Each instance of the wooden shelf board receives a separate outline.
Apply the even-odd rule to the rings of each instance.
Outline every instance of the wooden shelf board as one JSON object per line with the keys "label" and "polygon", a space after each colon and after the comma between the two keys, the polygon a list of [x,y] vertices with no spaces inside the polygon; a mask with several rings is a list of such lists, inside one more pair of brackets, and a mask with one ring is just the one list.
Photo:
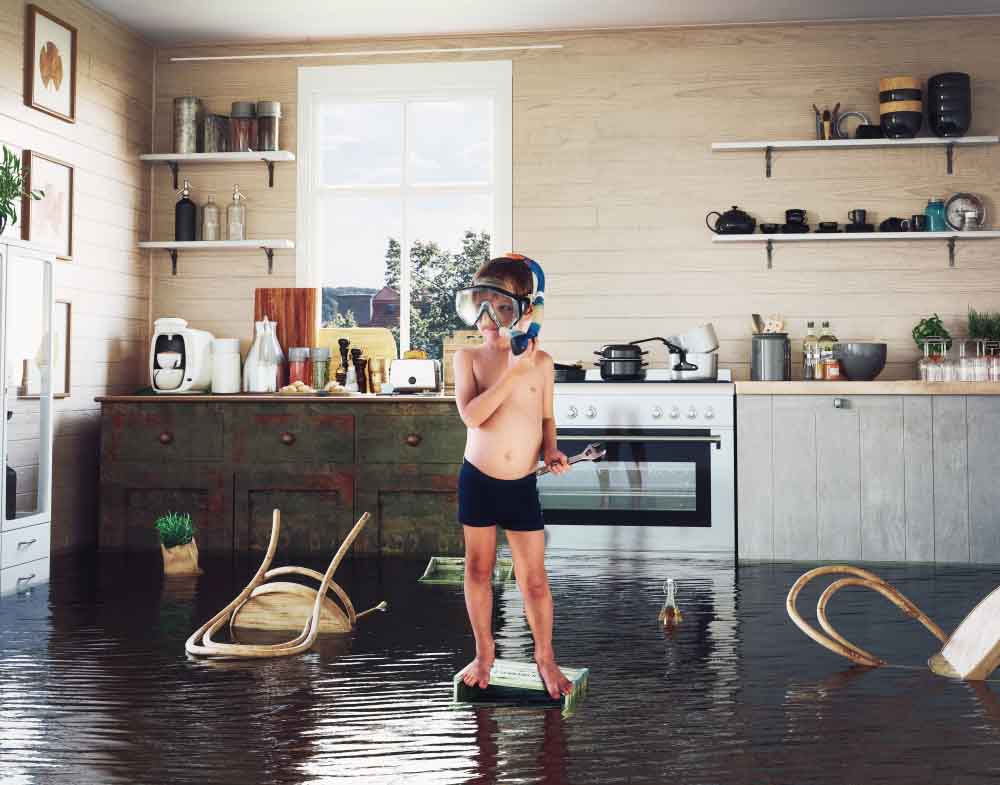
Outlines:
{"label": "wooden shelf board", "polygon": [[713,142],[711,148],[714,152],[726,152],[770,149],[775,150],[848,149],[922,147],[932,147],[952,145],[961,146],[987,145],[1000,143],[1000,136],[971,136],[953,138],[921,137],[910,139],[849,139],[827,140],[790,140],[731,142]]}
{"label": "wooden shelf board", "polygon": [[713,243],[753,243],[766,244],[769,240],[775,243],[804,242],[885,241],[946,241],[952,238],[959,240],[983,240],[1000,238],[1000,231],[996,230],[960,231],[939,232],[895,232],[839,233],[769,234],[721,235],[713,238]]}
{"label": "wooden shelf board", "polygon": [[145,154],[139,156],[139,160],[155,163],[166,163],[170,162],[183,163],[224,163],[269,161],[276,162],[288,162],[296,160],[294,153],[287,151],[255,151],[251,152],[228,152],[177,154],[173,153]]}
{"label": "wooden shelf board", "polygon": [[290,250],[295,248],[294,241],[286,239],[248,239],[250,240],[230,241],[156,241],[140,242],[138,246],[144,249],[203,250],[207,251],[216,250],[259,249],[265,248]]}

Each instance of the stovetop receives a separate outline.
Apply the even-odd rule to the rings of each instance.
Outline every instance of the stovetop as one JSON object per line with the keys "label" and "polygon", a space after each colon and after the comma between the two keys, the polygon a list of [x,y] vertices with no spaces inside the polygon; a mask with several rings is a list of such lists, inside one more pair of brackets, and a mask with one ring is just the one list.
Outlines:
{"label": "stovetop", "polygon": [[599,369],[586,369],[584,381],[559,381],[555,383],[560,385],[573,384],[646,384],[650,383],[689,384],[708,384],[731,383],[732,378],[731,369],[719,369],[716,379],[672,379],[670,370],[665,368],[647,369],[645,377],[640,379],[622,379],[606,380],[601,378]]}

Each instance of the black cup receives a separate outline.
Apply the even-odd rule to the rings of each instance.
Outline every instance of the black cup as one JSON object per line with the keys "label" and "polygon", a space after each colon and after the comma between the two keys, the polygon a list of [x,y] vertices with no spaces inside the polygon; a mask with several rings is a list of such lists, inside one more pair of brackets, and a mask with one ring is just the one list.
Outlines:
{"label": "black cup", "polygon": [[907,220],[896,217],[891,217],[882,221],[879,225],[879,232],[905,232],[909,230],[909,223]]}
{"label": "black cup", "polygon": [[839,223],[832,221],[819,222],[817,231],[822,232],[837,232],[839,228]]}
{"label": "black cup", "polygon": [[866,224],[867,213],[865,209],[856,209],[849,211],[848,216],[852,223],[859,226]]}
{"label": "black cup", "polygon": [[787,225],[788,224],[802,224],[805,220],[806,214],[806,210],[802,209],[789,209],[785,211]]}
{"label": "black cup", "polygon": [[910,223],[910,231],[927,231],[927,216],[923,214],[915,214],[911,216]]}

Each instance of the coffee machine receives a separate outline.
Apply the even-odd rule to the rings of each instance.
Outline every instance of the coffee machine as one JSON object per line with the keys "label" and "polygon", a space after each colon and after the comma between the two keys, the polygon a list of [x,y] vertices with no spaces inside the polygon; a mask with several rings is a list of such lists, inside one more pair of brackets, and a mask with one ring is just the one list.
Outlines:
{"label": "coffee machine", "polygon": [[152,389],[158,393],[199,393],[209,391],[211,387],[213,334],[207,331],[190,328],[186,320],[179,318],[161,318],[155,320],[149,358],[150,382]]}

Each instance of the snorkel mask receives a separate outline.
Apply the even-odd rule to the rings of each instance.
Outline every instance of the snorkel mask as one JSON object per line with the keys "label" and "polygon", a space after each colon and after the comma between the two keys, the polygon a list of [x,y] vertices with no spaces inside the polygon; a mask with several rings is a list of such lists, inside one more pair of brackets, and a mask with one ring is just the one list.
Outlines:
{"label": "snorkel mask", "polygon": [[[522,255],[510,253],[505,258],[520,260],[529,266],[535,280],[535,288],[532,297],[519,296],[505,289],[504,282],[489,278],[478,278],[472,286],[456,291],[456,313],[469,327],[475,327],[484,314],[495,324],[502,336],[509,337],[513,354],[519,355],[527,349],[531,340],[539,335],[544,312],[544,297],[545,279],[541,266],[535,261]],[[516,330],[515,326],[530,308],[534,318],[526,331]]]}

